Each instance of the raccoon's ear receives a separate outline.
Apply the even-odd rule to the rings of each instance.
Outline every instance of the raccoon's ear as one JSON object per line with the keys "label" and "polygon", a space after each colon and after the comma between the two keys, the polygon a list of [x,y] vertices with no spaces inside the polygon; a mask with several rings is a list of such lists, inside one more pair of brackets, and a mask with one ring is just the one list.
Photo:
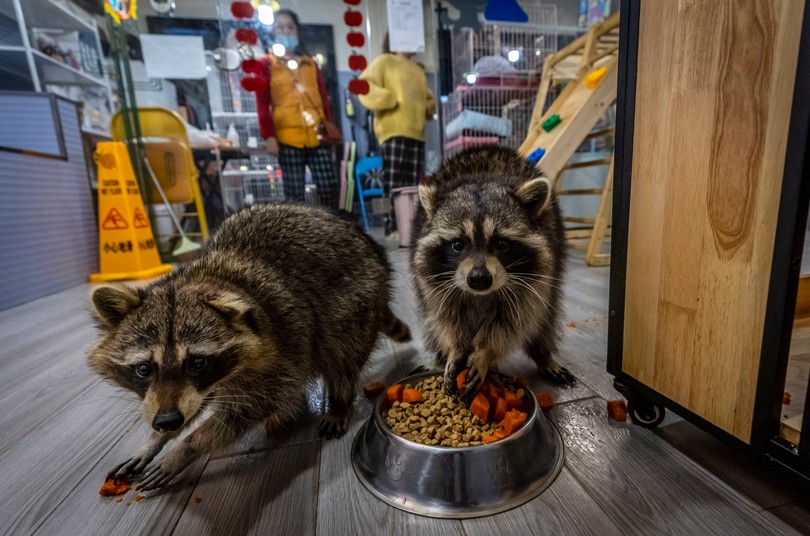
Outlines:
{"label": "raccoon's ear", "polygon": [[535,178],[523,184],[516,190],[516,194],[522,205],[530,210],[532,214],[536,216],[541,214],[548,205],[551,197],[551,183],[545,178]]}
{"label": "raccoon's ear", "polygon": [[109,284],[96,287],[92,290],[91,298],[94,308],[94,316],[101,326],[105,328],[114,328],[141,303],[141,297],[137,290],[123,285],[117,285]]}
{"label": "raccoon's ear", "polygon": [[224,292],[207,300],[208,304],[227,318],[235,327],[257,332],[259,328],[255,310],[253,304],[247,301],[241,296],[232,292]]}
{"label": "raccoon's ear", "polygon": [[436,189],[436,187],[432,185],[419,185],[419,195],[421,204],[425,211],[428,220],[432,218],[434,209],[434,204]]}

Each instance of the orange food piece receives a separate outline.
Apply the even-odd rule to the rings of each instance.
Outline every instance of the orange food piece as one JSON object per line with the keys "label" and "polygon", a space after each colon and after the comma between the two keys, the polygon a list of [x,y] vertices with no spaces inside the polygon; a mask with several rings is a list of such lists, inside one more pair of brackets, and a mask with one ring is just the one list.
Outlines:
{"label": "orange food piece", "polygon": [[[501,398],[501,390],[497,387],[489,383],[487,389],[485,393],[488,399],[492,408],[496,407],[498,399]],[[482,393],[484,390],[482,387]]]}
{"label": "orange food piece", "polygon": [[566,324],[566,326],[574,328],[578,327],[577,326],[576,322],[572,321]]}
{"label": "orange food piece", "polygon": [[375,397],[381,393],[386,390],[386,385],[380,382],[373,382],[368,384],[363,387],[364,395],[370,398]]}
{"label": "orange food piece", "polygon": [[464,384],[469,369],[465,368],[458,375],[456,379],[456,382],[458,390],[461,390]]}
{"label": "orange food piece", "polygon": [[479,392],[475,398],[470,406],[470,412],[477,416],[480,420],[485,422],[488,420],[490,408],[490,403],[486,396]]}
{"label": "orange food piece", "polygon": [[627,418],[627,408],[626,404],[624,400],[618,399],[620,400],[615,400],[607,401],[607,410],[609,418],[619,422],[624,422]]}
{"label": "orange food piece", "polygon": [[493,419],[498,421],[502,420],[505,416],[509,408],[508,409],[507,401],[503,398],[498,398],[495,406],[494,407],[493,415]]}
{"label": "orange food piece", "polygon": [[401,401],[404,402],[411,403],[422,402],[423,400],[422,394],[416,389],[403,389]]}
{"label": "orange food piece", "polygon": [[789,405],[791,402],[791,396],[789,392],[784,392],[783,395],[783,405]]}
{"label": "orange food piece", "polygon": [[136,495],[134,499],[136,501],[134,502],[139,502],[145,498],[145,496],[141,495]]}
{"label": "orange food piece", "polygon": [[127,479],[115,479],[109,478],[104,483],[98,493],[103,496],[115,496],[123,494],[131,489],[131,480]]}
{"label": "orange food piece", "polygon": [[201,502],[201,498],[199,496],[195,496],[194,498],[194,502],[196,503],[200,503]]}
{"label": "orange food piece", "polygon": [[488,436],[486,436],[482,438],[482,442],[485,444],[493,442],[506,437],[506,435],[501,431],[499,430]]}
{"label": "orange food piece", "polygon": [[506,402],[508,409],[512,409],[523,410],[523,402],[521,398],[517,396],[517,394],[511,391],[505,390],[503,399],[504,398]]}
{"label": "orange food piece", "polygon": [[506,435],[510,435],[514,433],[522,427],[526,420],[528,415],[521,411],[512,408],[506,415],[499,425],[503,430]]}
{"label": "orange food piece", "polygon": [[120,497],[116,499],[116,503],[118,503],[123,502],[123,498]]}
{"label": "orange food piece", "polygon": [[402,400],[403,392],[403,386],[400,384],[395,384],[387,388],[387,398],[391,403]]}
{"label": "orange food piece", "polygon": [[545,412],[550,410],[555,406],[554,398],[552,394],[548,392],[537,392],[536,395],[537,400],[541,408]]}

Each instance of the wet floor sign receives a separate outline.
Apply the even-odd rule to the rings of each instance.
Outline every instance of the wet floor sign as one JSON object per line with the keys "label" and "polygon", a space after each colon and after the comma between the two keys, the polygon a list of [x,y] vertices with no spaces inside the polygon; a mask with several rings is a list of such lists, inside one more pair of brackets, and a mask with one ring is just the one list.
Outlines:
{"label": "wet floor sign", "polygon": [[98,142],[95,155],[98,171],[99,243],[100,249],[100,272],[89,276],[91,282],[153,278],[171,271],[171,265],[161,264],[156,244],[129,157],[126,146],[119,142]]}

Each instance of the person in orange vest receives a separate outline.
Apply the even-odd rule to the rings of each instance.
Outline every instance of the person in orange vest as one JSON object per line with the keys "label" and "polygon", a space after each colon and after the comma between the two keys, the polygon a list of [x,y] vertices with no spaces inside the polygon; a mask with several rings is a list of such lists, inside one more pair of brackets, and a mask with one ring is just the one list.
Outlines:
{"label": "person in orange vest", "polygon": [[333,154],[320,142],[318,127],[321,121],[332,121],[332,113],[322,73],[314,59],[303,51],[298,37],[300,25],[297,14],[287,9],[281,9],[275,14],[274,29],[274,47],[267,56],[259,60],[263,66],[259,75],[266,80],[266,89],[256,93],[258,117],[261,135],[268,153],[278,157],[283,176],[282,181],[286,200],[304,201],[305,185],[305,166],[309,166],[322,206],[337,210],[338,204],[339,178]]}

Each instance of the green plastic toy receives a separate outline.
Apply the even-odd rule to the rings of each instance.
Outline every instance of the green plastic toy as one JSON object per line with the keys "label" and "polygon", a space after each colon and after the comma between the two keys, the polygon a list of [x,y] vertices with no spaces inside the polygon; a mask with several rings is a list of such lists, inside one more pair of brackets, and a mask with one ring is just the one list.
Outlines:
{"label": "green plastic toy", "polygon": [[559,114],[554,114],[551,116],[542,123],[542,128],[547,132],[549,132],[555,128],[561,121]]}

